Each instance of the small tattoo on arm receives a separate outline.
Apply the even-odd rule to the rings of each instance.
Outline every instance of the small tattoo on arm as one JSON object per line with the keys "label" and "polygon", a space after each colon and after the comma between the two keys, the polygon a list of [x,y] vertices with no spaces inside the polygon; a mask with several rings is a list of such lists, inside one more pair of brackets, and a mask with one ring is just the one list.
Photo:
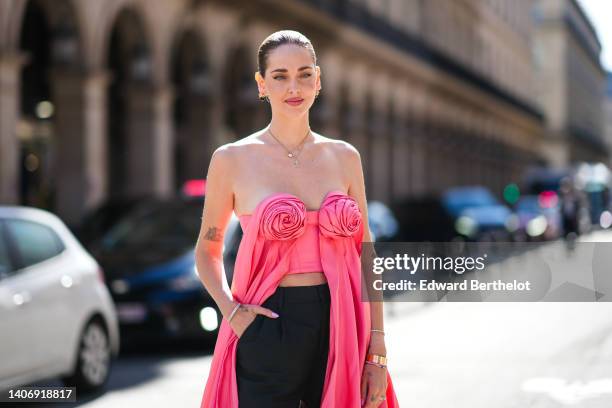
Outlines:
{"label": "small tattoo on arm", "polygon": [[221,241],[222,239],[222,235],[218,227],[210,227],[206,233],[205,235],[205,239],[213,241]]}

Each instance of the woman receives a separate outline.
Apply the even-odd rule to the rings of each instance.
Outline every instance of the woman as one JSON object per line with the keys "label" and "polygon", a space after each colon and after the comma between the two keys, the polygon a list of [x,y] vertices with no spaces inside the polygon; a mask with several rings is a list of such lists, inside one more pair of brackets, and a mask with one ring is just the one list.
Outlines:
{"label": "woman", "polygon": [[[261,99],[270,102],[273,118],[266,128],[240,140],[220,147],[213,153],[207,177],[206,199],[199,238],[196,247],[196,265],[204,285],[216,302],[223,316],[201,407],[330,407],[397,407],[398,403],[386,368],[382,302],[361,302],[361,242],[371,240],[367,224],[367,208],[360,156],[356,149],[346,142],[327,138],[310,131],[309,110],[321,89],[320,71],[312,45],[306,37],[295,31],[284,30],[272,34],[261,44],[258,54],[258,71],[255,76]],[[222,260],[223,234],[233,211],[237,213],[244,233],[236,260],[231,289],[227,287]]]}

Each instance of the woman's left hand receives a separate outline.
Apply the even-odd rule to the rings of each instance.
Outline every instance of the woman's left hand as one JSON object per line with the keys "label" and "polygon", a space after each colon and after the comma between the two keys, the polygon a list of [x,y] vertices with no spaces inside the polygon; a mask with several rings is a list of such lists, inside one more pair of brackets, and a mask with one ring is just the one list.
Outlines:
{"label": "woman's left hand", "polygon": [[[367,363],[364,363],[364,367],[361,382],[361,391],[362,407],[369,408],[376,408],[380,406],[384,400],[380,398],[386,396],[387,384],[387,367],[379,367],[375,365]],[[382,355],[386,355],[386,349],[383,341],[376,341],[373,336],[368,353]]]}
{"label": "woman's left hand", "polygon": [[380,367],[370,364],[365,364],[362,376],[361,385],[362,407],[371,408],[377,408],[383,401],[382,397],[386,396],[387,384],[387,371],[386,367]]}

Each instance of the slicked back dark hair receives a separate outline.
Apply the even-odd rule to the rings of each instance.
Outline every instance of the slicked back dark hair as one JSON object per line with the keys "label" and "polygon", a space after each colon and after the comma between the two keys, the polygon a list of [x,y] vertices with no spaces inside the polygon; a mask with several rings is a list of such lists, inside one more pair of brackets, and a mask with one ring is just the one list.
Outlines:
{"label": "slicked back dark hair", "polygon": [[265,76],[265,72],[267,68],[268,57],[271,52],[278,47],[285,44],[291,44],[301,46],[307,49],[310,53],[313,59],[315,66],[316,64],[316,54],[310,40],[300,32],[292,30],[282,30],[274,33],[267,37],[261,44],[258,51],[258,70],[263,78]]}

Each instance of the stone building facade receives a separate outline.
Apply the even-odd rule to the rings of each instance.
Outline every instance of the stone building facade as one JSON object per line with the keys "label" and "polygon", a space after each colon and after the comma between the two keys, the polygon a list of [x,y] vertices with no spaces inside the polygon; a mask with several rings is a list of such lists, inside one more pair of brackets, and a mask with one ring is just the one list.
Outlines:
{"label": "stone building facade", "polygon": [[185,179],[204,177],[212,151],[221,144],[245,136],[267,124],[270,111],[259,99],[253,75],[256,69],[256,50],[262,40],[273,31],[289,28],[302,31],[313,41],[322,71],[323,92],[310,113],[313,131],[352,142],[362,152],[368,197],[389,203],[409,197],[438,192],[455,185],[484,184],[499,194],[505,184],[518,180],[526,166],[541,162],[545,122],[533,96],[531,0],[427,0],[240,0],[232,2],[209,0],[3,0],[0,6],[0,202],[41,206],[53,210],[69,223],[77,223],[86,211],[110,198],[144,194],[173,195]]}
{"label": "stone building facade", "polygon": [[558,167],[581,161],[598,162],[608,162],[609,153],[604,134],[603,111],[606,78],[606,74],[600,62],[601,45],[594,29],[578,3],[574,0],[537,0],[534,9],[535,28],[534,43],[534,60],[538,85],[536,89],[541,108],[546,118],[546,135],[542,152],[546,155],[547,161]]}

